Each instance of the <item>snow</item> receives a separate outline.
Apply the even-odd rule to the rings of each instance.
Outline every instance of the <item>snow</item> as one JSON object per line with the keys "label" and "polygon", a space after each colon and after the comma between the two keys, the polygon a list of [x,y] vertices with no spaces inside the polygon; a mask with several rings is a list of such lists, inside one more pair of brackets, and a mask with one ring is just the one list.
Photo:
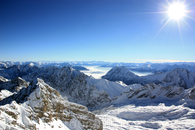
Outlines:
{"label": "snow", "polygon": [[167,72],[156,73],[152,75],[142,76],[140,77],[131,72],[127,67],[123,66],[115,66],[117,67],[113,67],[105,76],[102,76],[103,79],[106,79],[110,81],[123,81],[125,84],[130,85],[135,83],[146,84],[153,83],[163,85],[164,87],[171,86],[179,86],[185,88],[189,88],[194,86],[195,82],[195,75],[194,73],[187,70],[188,69],[180,68],[174,69],[173,71]]}
{"label": "snow", "polygon": [[124,91],[126,87],[126,85],[125,85],[120,82],[112,82],[105,79],[95,79],[92,77],[91,77],[87,79],[88,83],[92,84],[100,91],[104,90],[105,91],[108,93],[111,98],[115,96],[117,96],[121,94],[123,91],[124,93]]}
{"label": "snow", "polygon": [[182,87],[187,88],[193,87],[195,83],[195,73],[191,72],[190,72],[186,69],[182,68],[178,68],[168,72],[163,73],[162,71],[162,73],[158,73],[154,75],[143,76],[142,78],[142,82],[149,83],[153,82],[154,83],[158,83],[158,82],[165,87],[168,86],[178,86]]}
{"label": "snow", "polygon": [[[52,85],[57,89],[66,88],[63,86],[70,84],[69,88],[71,93],[69,95],[71,101],[73,99],[79,103],[88,104],[89,107],[94,107],[94,109],[99,109],[102,107],[106,108],[94,111],[103,122],[103,126],[105,130],[116,129],[122,130],[127,129],[191,129],[195,129],[195,109],[191,109],[194,105],[195,93],[195,88],[189,88],[194,83],[193,74],[184,69],[175,69],[175,71],[158,74],[154,76],[147,76],[147,81],[151,80],[153,83],[155,80],[162,81],[166,86],[168,83],[173,84],[172,81],[179,83],[174,86],[164,87],[160,85],[151,84],[143,86],[139,84],[127,85],[120,81],[116,82],[112,82],[105,79],[96,79],[92,77],[89,77],[69,67],[62,68],[48,67],[41,71],[35,67],[39,76],[43,77],[48,83],[56,83]],[[51,88],[42,80],[38,78],[38,87],[29,96],[27,101],[20,105],[14,101],[10,104],[0,106],[0,129],[20,129],[25,126],[32,125],[36,125],[37,128],[42,129],[65,129],[78,130],[83,128],[80,121],[73,117],[70,122],[64,122],[56,118],[52,118],[51,122],[47,123],[42,119],[49,116],[52,111],[47,110],[42,118],[39,118],[39,123],[35,120],[31,120],[29,117],[36,114],[35,107],[42,105],[44,97],[47,96],[47,101],[51,104],[60,102],[64,107],[69,108],[68,111],[63,111],[71,114],[81,120],[91,120],[89,114],[86,108],[74,103],[69,103],[60,96],[59,98],[54,92],[56,92]],[[126,67],[121,67],[121,68],[117,76],[126,78],[126,74],[130,79],[139,77],[132,74]],[[188,89],[178,87],[181,76],[183,80],[189,82]],[[6,98],[13,94],[6,90],[2,90],[0,94],[0,98]],[[74,114],[74,105],[80,110],[81,115]],[[36,75],[30,74],[26,77],[30,79],[37,78]],[[29,66],[22,67],[22,72],[28,71]],[[17,119],[13,117],[10,114],[17,115]],[[68,95],[65,89],[64,91],[64,95]],[[73,111],[69,111],[71,107]],[[16,120],[17,125],[14,124]],[[96,123],[97,119],[93,122]],[[104,107],[109,105],[110,107]],[[109,96],[113,99],[108,98]],[[72,105],[65,106],[69,104]],[[24,86],[23,90],[25,90]]]}
{"label": "snow", "polygon": [[14,93],[11,92],[7,90],[1,90],[0,93],[0,100],[4,100],[3,99],[8,97],[14,94]]}
{"label": "snow", "polygon": [[103,129],[106,130],[111,130],[113,129],[122,130],[137,129],[135,130],[152,129],[171,129],[169,130],[176,129],[180,129],[184,130],[191,129],[195,129],[195,110],[187,107],[182,106],[184,105],[177,106],[171,105],[173,106],[165,106],[165,104],[161,103],[159,105],[153,106],[141,106],[129,105],[118,107],[110,110],[104,111],[104,109],[102,114],[100,110],[99,113],[101,113],[96,115],[103,121]]}
{"label": "snow", "polygon": [[103,79],[106,79],[112,81],[122,81],[126,84],[129,84],[138,83],[140,77],[136,75],[127,68],[128,67],[122,66],[116,66],[112,68],[106,75],[102,76]]}
{"label": "snow", "polygon": [[[30,126],[28,125],[35,126],[36,124],[36,128],[40,129],[41,130],[49,130],[51,129],[56,130],[60,129],[69,130],[69,129],[61,120],[57,120],[53,119],[51,120],[53,121],[48,124],[44,122],[40,119],[39,118],[39,123],[36,122],[30,119],[29,117],[33,112],[33,110],[31,108],[24,104],[20,105],[14,101],[10,104],[6,104],[8,105],[1,106],[1,109],[4,109],[4,111],[0,111],[0,129],[19,129],[24,129],[26,125],[27,126]],[[9,111],[10,113],[14,113],[18,117],[15,119],[11,116],[6,113],[5,111]],[[14,125],[13,121],[14,122],[15,122],[20,125]]]}
{"label": "snow", "polygon": [[[19,98],[15,100],[14,96],[9,97],[4,100],[4,105],[0,105],[0,129],[46,129],[51,130],[49,129],[82,130],[87,128],[91,129],[102,128],[102,124],[101,120],[92,113],[88,111],[87,107],[80,105],[81,104],[72,103],[66,100],[64,100],[58,92],[43,81],[43,80],[38,78],[34,83],[31,82],[32,85],[26,86],[28,87],[22,89],[18,92],[15,92],[15,97]],[[26,83],[25,79],[23,83]],[[26,98],[27,94],[29,96]],[[10,99],[12,98],[16,101]]]}

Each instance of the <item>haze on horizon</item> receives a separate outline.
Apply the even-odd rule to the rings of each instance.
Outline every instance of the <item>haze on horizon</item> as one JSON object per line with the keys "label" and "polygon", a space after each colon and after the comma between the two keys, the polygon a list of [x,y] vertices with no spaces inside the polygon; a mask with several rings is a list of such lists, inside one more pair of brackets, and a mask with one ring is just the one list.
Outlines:
{"label": "haze on horizon", "polygon": [[[178,62],[183,61],[190,62],[195,61],[195,30],[195,0],[181,0],[179,1],[175,0],[133,0],[129,1],[125,0],[69,0],[37,0],[33,1],[19,0],[0,0],[0,61],[84,61],[97,61],[120,62]],[[174,2],[179,2],[184,4],[185,11],[181,17],[177,16],[173,14],[174,10],[170,9]]]}

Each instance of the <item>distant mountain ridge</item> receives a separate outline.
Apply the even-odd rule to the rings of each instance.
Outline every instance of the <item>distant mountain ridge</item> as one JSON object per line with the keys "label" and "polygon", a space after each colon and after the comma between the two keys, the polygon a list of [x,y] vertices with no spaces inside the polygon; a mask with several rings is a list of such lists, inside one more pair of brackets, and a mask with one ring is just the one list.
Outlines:
{"label": "distant mountain ridge", "polygon": [[[120,106],[132,104],[139,105],[157,105],[160,103],[165,103],[165,105],[182,105],[186,107],[195,108],[194,102],[195,96],[194,73],[184,68],[178,68],[168,72],[162,72],[151,75],[140,77],[134,74],[125,66],[117,66],[110,70],[104,77],[109,79],[96,79],[70,67],[71,66],[58,67],[54,66],[40,67],[35,66],[31,63],[26,65],[15,65],[8,68],[0,69],[0,108],[1,112],[0,117],[0,129],[31,129],[33,130],[38,128],[40,129],[61,128],[66,130],[71,129],[83,129],[93,129],[102,130],[103,126],[102,121],[89,111],[87,110],[97,110],[111,106]],[[130,85],[123,84],[125,83]]]}
{"label": "distant mountain ridge", "polygon": [[37,68],[45,67],[54,66],[60,68],[64,67],[65,66],[70,66],[75,69],[78,70],[87,70],[85,67],[77,65],[74,65],[68,62],[18,62],[4,61],[0,61],[0,69],[3,68],[3,69],[6,68],[10,68],[14,66],[25,65],[39,67]]}
{"label": "distant mountain ridge", "polygon": [[177,68],[183,68],[187,69],[191,72],[195,72],[195,62],[174,62],[156,63],[147,62],[145,63],[131,63],[117,62],[113,62],[95,61],[65,61],[67,62],[61,61],[40,61],[36,62],[32,61],[22,62],[2,61],[0,61],[0,69],[2,68],[6,68],[10,67],[14,65],[22,65],[31,64],[35,66],[40,67],[55,66],[60,68],[66,66],[70,66],[75,69],[80,70],[85,70],[87,69],[82,66],[88,65],[89,67],[90,65],[93,66],[110,67],[121,66],[125,66],[131,70],[133,71],[150,72],[166,72],[171,71]]}
{"label": "distant mountain ridge", "polygon": [[142,84],[148,84],[153,83],[163,85],[164,87],[171,86],[179,86],[185,88],[190,88],[194,86],[195,84],[195,73],[191,72],[190,73],[187,69],[181,68],[174,69],[173,71],[157,73],[153,75],[144,76],[140,77],[132,73],[127,67],[123,66],[115,66],[117,67],[113,67],[105,76],[102,76],[102,78],[112,81],[122,81],[128,85],[137,83]]}

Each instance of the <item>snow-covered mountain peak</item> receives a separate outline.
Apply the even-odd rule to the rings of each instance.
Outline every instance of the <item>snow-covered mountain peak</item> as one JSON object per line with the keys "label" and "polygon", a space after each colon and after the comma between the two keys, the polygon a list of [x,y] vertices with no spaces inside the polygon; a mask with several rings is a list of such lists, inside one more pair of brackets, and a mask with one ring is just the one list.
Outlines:
{"label": "snow-covered mountain peak", "polygon": [[51,87],[42,80],[38,78],[37,80],[33,81],[33,83],[25,88],[22,89],[18,92],[13,95],[6,98],[0,101],[1,106],[0,107],[1,112],[0,117],[0,128],[5,129],[38,129],[50,129],[52,128],[57,129],[61,128],[66,130],[69,129],[75,129],[79,130],[84,129],[93,129],[102,130],[102,123],[100,119],[95,116],[95,115],[88,111],[87,107],[74,103],[72,103],[62,97],[59,92]]}
{"label": "snow-covered mountain peak", "polygon": [[102,78],[112,81],[122,81],[127,84],[130,84],[137,83],[137,79],[140,77],[136,75],[130,71],[127,67],[123,66],[116,66],[114,67],[104,76],[102,76]]}
{"label": "snow-covered mountain peak", "polygon": [[130,85],[136,83],[143,84],[141,85],[153,83],[158,84],[159,84],[165,87],[170,86],[176,86],[185,88],[189,88],[194,86],[195,84],[195,73],[191,72],[184,68],[177,68],[171,71],[167,72],[156,73],[156,74],[144,76],[140,77],[132,73],[127,67],[121,66],[117,66],[115,67],[114,67],[104,76],[102,78],[112,81],[123,81],[125,84]]}
{"label": "snow-covered mountain peak", "polygon": [[142,77],[142,79],[141,83],[145,84],[147,83],[151,83],[160,84],[164,86],[164,87],[169,86],[177,86],[185,88],[190,88],[194,86],[195,84],[195,74],[193,72],[189,72],[187,69],[183,68],[177,68],[172,71],[162,73],[158,73],[154,75],[150,75]]}
{"label": "snow-covered mountain peak", "polygon": [[117,66],[113,67],[110,71],[117,71],[118,73],[125,74],[125,73],[128,74],[133,75],[133,74],[127,67],[123,66]]}

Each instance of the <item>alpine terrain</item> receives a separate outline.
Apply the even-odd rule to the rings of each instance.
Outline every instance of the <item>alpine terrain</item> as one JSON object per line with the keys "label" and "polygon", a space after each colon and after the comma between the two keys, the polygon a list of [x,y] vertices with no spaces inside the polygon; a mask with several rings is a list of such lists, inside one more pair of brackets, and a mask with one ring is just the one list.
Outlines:
{"label": "alpine terrain", "polygon": [[142,76],[137,76],[128,68],[124,66],[115,66],[101,79],[96,79],[92,76],[88,76],[78,70],[73,69],[70,65],[60,66],[38,64],[44,66],[40,66],[30,63],[22,65],[14,64],[0,69],[0,129],[66,129],[77,130],[88,129],[97,130],[106,129],[104,130],[113,129],[195,129],[195,109],[195,76],[194,72],[189,71],[185,68],[176,68],[176,69],[164,72],[165,71],[158,72],[152,75]]}

